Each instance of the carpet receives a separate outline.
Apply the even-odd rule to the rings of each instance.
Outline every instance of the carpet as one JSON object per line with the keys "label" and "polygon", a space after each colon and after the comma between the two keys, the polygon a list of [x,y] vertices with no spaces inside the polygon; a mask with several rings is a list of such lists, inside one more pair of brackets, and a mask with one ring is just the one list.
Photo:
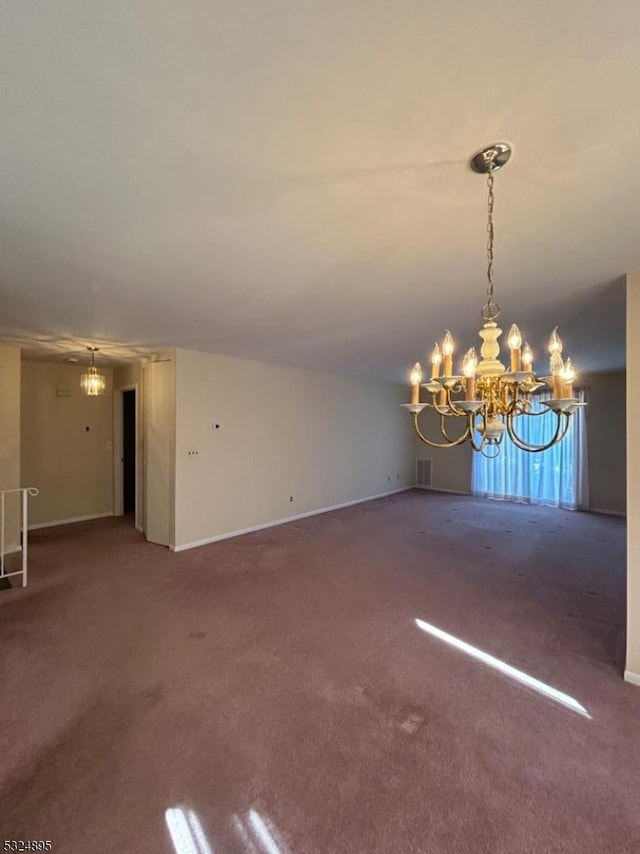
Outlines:
{"label": "carpet", "polygon": [[[3,696],[0,735],[0,826],[2,839],[50,839],[54,852],[69,852],[343,854],[539,854],[545,852],[630,854],[640,852],[640,690],[623,682],[625,599],[625,525],[622,519],[412,491],[177,554],[151,544],[122,520],[107,519],[34,532],[30,543],[30,587],[5,591],[0,598],[0,682]],[[493,659],[574,700],[586,715],[495,668]],[[417,619],[440,632],[440,636],[421,629]],[[470,647],[491,658],[473,657]]]}

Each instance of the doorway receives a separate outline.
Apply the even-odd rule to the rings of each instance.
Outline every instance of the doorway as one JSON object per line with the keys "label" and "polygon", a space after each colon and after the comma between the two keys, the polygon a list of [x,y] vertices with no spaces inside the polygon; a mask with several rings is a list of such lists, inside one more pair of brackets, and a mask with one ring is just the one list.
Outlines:
{"label": "doorway", "polygon": [[122,506],[124,515],[135,517],[136,501],[136,389],[122,391]]}
{"label": "doorway", "polygon": [[141,530],[140,515],[142,511],[141,502],[141,483],[139,467],[140,459],[140,440],[141,414],[138,408],[140,402],[138,398],[138,384],[134,384],[121,388],[115,388],[114,395],[113,423],[114,427],[113,459],[114,469],[114,516],[126,515],[137,528]]}

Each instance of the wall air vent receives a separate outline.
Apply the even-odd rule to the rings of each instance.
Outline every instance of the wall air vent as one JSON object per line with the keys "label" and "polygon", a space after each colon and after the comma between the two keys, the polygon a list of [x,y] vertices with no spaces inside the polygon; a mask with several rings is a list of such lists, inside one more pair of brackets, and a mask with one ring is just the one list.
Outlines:
{"label": "wall air vent", "polygon": [[422,488],[430,488],[432,484],[432,460],[429,458],[420,458],[419,456],[416,460],[416,471],[415,486]]}

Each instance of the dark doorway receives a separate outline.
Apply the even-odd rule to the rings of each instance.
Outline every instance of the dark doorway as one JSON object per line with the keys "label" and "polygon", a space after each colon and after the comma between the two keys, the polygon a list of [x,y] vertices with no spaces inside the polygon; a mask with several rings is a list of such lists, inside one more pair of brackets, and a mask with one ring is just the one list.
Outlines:
{"label": "dark doorway", "polygon": [[135,514],[136,480],[136,390],[127,390],[122,393],[122,453],[123,475],[123,514]]}

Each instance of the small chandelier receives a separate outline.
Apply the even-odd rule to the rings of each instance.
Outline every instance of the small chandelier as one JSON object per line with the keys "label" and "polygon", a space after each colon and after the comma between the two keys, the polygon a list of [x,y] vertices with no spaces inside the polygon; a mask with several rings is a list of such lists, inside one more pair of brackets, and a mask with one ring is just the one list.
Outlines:
{"label": "small chandelier", "polygon": [[95,354],[100,349],[95,347],[86,347],[91,353],[91,363],[86,372],[81,375],[80,385],[83,392],[89,396],[93,397],[102,395],[105,392],[106,382],[105,376],[99,373],[98,369],[95,362]]}
{"label": "small chandelier", "polygon": [[[487,245],[487,300],[480,312],[485,323],[479,333],[483,341],[480,361],[474,347],[465,353],[460,376],[453,373],[454,339],[447,329],[441,346],[436,342],[431,358],[431,381],[423,384],[422,367],[416,362],[411,373],[411,403],[402,405],[412,414],[417,435],[428,446],[438,448],[452,448],[469,441],[472,448],[488,457],[496,457],[505,434],[519,449],[529,452],[541,452],[561,441],[567,433],[572,414],[583,405],[572,395],[576,374],[570,358],[562,359],[562,342],[555,327],[549,340],[550,372],[548,376],[537,377],[533,368],[533,353],[528,343],[522,344],[522,336],[516,323],[511,326],[507,340],[510,351],[509,371],[499,360],[500,348],[498,340],[503,331],[496,324],[501,310],[493,295],[494,224],[493,219],[494,197],[494,173],[507,163],[511,155],[511,147],[506,143],[495,143],[475,153],[470,162],[475,172],[487,175],[488,198]],[[547,412],[553,412],[556,420],[548,442],[535,446],[522,438],[518,428],[518,419],[540,415]],[[428,406],[440,416],[441,441],[432,441],[424,436],[418,424],[418,416]],[[458,437],[451,439],[447,433],[448,419],[460,419],[464,429]],[[550,389],[552,396],[539,401],[534,410],[534,393]],[[426,389],[431,399],[429,403],[420,403],[420,387]]]}

